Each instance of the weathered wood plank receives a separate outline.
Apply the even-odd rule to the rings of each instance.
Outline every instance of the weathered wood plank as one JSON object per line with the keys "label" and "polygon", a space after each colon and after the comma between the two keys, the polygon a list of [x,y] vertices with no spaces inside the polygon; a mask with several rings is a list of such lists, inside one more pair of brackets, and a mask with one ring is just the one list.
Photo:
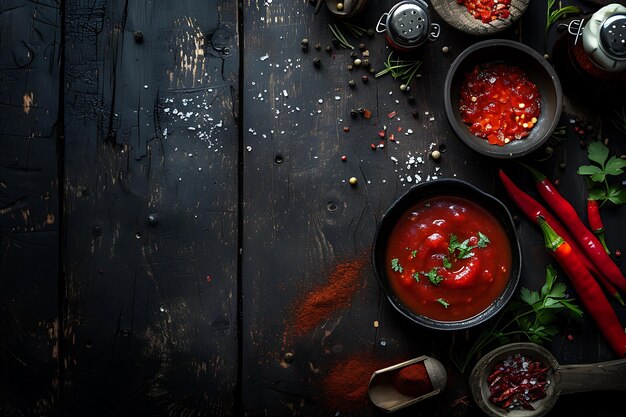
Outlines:
{"label": "weathered wood plank", "polygon": [[65,215],[67,219],[65,338],[65,412],[69,415],[228,415],[233,407],[237,365],[237,165],[238,146],[237,125],[238,51],[236,3],[225,1],[198,2],[189,0],[161,2],[93,1],[66,0],[66,136]]}
{"label": "weathered wood plank", "polygon": [[59,139],[57,130],[61,25],[59,5],[54,0],[35,2],[7,0],[0,3],[0,324],[0,415],[43,416],[56,414],[59,395],[58,354],[58,305],[57,300],[59,232],[57,143]]}

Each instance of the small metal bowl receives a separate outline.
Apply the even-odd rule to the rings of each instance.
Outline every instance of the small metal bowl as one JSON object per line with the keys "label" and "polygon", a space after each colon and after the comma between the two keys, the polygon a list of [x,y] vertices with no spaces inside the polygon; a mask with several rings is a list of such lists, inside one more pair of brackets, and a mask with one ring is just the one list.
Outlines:
{"label": "small metal bowl", "polygon": [[[496,158],[516,158],[528,154],[542,146],[548,139],[558,124],[560,118],[562,106],[562,92],[560,82],[556,73],[550,64],[538,53],[532,49],[520,43],[508,40],[495,39],[480,42],[471,46],[462,52],[451,65],[446,78],[444,90],[444,104],[447,117],[452,128],[462,141],[474,150],[484,155]],[[469,127],[463,122],[459,109],[459,95],[466,74],[473,70],[476,65],[491,62],[502,62],[508,65],[516,66],[524,70],[532,82],[537,85],[541,98],[541,112],[537,122],[534,127],[526,138],[512,141],[504,146],[490,145],[487,140],[478,137],[469,132]]]}
{"label": "small metal bowl", "polygon": [[[409,190],[392,204],[383,217],[377,230],[374,241],[372,256],[373,265],[376,276],[390,303],[400,313],[417,324],[428,328],[440,330],[455,330],[469,328],[484,322],[496,314],[508,303],[516,288],[519,280],[521,269],[521,252],[514,223],[508,210],[504,204],[494,197],[463,181],[454,179],[440,179],[417,185]],[[437,196],[457,196],[475,202],[490,212],[501,224],[509,238],[509,243],[511,248],[512,264],[508,282],[501,295],[497,298],[482,312],[470,318],[457,321],[439,321],[415,313],[406,306],[394,292],[388,279],[386,271],[386,254],[388,241],[394,227],[400,218],[412,207],[420,201]]]}

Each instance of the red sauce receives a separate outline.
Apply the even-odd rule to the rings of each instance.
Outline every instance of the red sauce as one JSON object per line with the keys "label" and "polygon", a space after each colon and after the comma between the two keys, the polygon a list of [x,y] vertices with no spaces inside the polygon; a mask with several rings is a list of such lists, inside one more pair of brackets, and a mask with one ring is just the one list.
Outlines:
{"label": "red sauce", "polygon": [[540,106],[541,98],[537,87],[520,68],[503,64],[489,63],[476,66],[473,71],[467,74],[460,92],[460,105],[459,109],[464,123],[468,124],[471,133],[481,138],[486,139],[493,145],[503,146],[511,141],[528,136],[540,115]]}
{"label": "red sauce", "polygon": [[489,23],[499,18],[506,19],[510,17],[510,9],[509,11],[510,0],[457,0],[457,3],[461,5],[465,5],[468,12],[475,18],[480,20],[484,23]]}
{"label": "red sauce", "polygon": [[[512,262],[511,248],[505,231],[497,219],[476,203],[456,196],[443,196],[424,200],[407,211],[393,228],[388,241],[386,257],[386,270],[393,291],[412,312],[440,321],[457,321],[473,317],[486,309],[503,291],[507,283]],[[465,242],[467,251],[457,248]],[[452,235],[456,237],[457,249],[451,250],[455,245]]]}

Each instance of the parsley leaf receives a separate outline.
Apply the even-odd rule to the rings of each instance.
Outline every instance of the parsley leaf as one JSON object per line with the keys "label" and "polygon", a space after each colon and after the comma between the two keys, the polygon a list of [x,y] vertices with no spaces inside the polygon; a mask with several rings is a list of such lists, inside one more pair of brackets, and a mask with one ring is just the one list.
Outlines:
{"label": "parsley leaf", "polygon": [[440,282],[443,281],[443,277],[437,273],[437,270],[435,267],[426,273],[424,272],[421,273],[429,279],[431,283],[435,285],[439,285]]}
{"label": "parsley leaf", "polygon": [[414,258],[415,258],[417,254],[417,250],[412,250],[411,253],[411,257]]}
{"label": "parsley leaf", "polygon": [[482,233],[479,230],[478,235],[478,241],[476,246],[479,248],[483,248],[487,246],[487,244],[491,243],[487,236]]}
{"label": "parsley leaf", "polygon": [[483,248],[487,246],[490,242],[487,236],[480,232],[478,232],[478,240],[476,245],[471,245],[469,238],[460,243],[459,243],[456,235],[450,235],[449,247],[448,248],[449,253],[454,255],[456,251],[456,259],[467,259],[475,255],[472,251],[477,248]]}
{"label": "parsley leaf", "polygon": [[448,308],[450,304],[445,300],[442,298],[440,298],[436,300],[438,302],[445,308],[447,309]]}
{"label": "parsley leaf", "polygon": [[419,275],[419,273],[417,272],[414,273],[410,275],[415,279],[416,282],[420,282]]}
{"label": "parsley leaf", "polygon": [[448,257],[443,257],[442,261],[443,263],[444,268],[448,269],[452,267],[452,265]]}
{"label": "parsley leaf", "polygon": [[616,156],[609,157],[609,149],[601,141],[593,141],[588,146],[588,158],[595,165],[581,165],[576,172],[580,175],[588,177],[591,181],[589,191],[589,198],[593,200],[597,200],[604,204],[607,200],[617,205],[626,204],[626,189],[622,188],[618,186],[609,184],[609,177],[623,174],[626,167],[626,161]]}
{"label": "parsley leaf", "polygon": [[391,260],[391,267],[393,271],[402,273],[403,272],[403,268],[399,263],[399,259],[397,258],[395,258]]}

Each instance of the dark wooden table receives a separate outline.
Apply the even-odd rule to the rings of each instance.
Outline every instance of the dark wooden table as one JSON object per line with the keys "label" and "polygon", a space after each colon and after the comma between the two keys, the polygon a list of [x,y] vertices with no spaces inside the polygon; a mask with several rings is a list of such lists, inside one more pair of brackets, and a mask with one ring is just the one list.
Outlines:
{"label": "dark wooden table", "polygon": [[[1,0],[0,11],[0,416],[182,416],[379,415],[374,406],[331,396],[324,385],[335,367],[356,357],[374,364],[394,363],[424,354],[439,358],[449,369],[449,387],[443,395],[407,410],[402,415],[445,416],[481,415],[476,406],[457,400],[467,394],[466,379],[449,363],[449,346],[464,348],[481,330],[441,334],[415,326],[393,310],[383,296],[370,267],[370,251],[377,224],[390,204],[418,180],[457,177],[497,196],[519,215],[497,181],[496,172],[501,166],[529,190],[532,181],[511,163],[484,158],[463,145],[450,129],[443,109],[443,84],[448,66],[465,47],[480,40],[449,27],[433,12],[433,20],[443,25],[440,38],[421,49],[422,69],[407,95],[389,75],[363,83],[364,68],[346,69],[351,51],[339,48],[324,52],[332,37],[327,25],[334,20],[324,8],[317,16],[308,0],[205,1]],[[554,179],[583,216],[586,186],[575,170],[587,160],[569,119],[579,118],[599,129],[601,116],[596,103],[571,101],[563,118],[569,135],[546,160],[544,148],[528,158]],[[337,266],[361,261],[358,283],[329,316],[307,332],[293,333],[303,297],[327,283]],[[561,330],[548,347],[561,363],[593,362],[615,358],[588,317],[579,322],[560,320]],[[626,416],[619,393],[606,392],[563,397],[550,416]],[[518,225],[524,260],[521,286],[538,288],[549,260],[538,231],[523,218]],[[533,0],[521,21],[497,36],[522,41],[543,53],[546,3]],[[609,246],[626,250],[624,211],[618,207],[604,210]],[[379,70],[389,51],[382,36],[350,40],[367,44],[371,65]],[[357,24],[369,29],[394,2],[371,0]],[[602,132],[614,154],[626,153],[625,137],[607,129]],[[399,139],[372,151],[383,125]],[[447,147],[439,163],[428,157],[433,147]],[[350,117],[350,109],[370,109],[372,118]],[[410,155],[424,162],[407,169]],[[301,50],[301,39],[309,39],[309,52]],[[350,176],[359,179],[356,188],[347,184]],[[617,309],[624,323],[626,310]]]}

